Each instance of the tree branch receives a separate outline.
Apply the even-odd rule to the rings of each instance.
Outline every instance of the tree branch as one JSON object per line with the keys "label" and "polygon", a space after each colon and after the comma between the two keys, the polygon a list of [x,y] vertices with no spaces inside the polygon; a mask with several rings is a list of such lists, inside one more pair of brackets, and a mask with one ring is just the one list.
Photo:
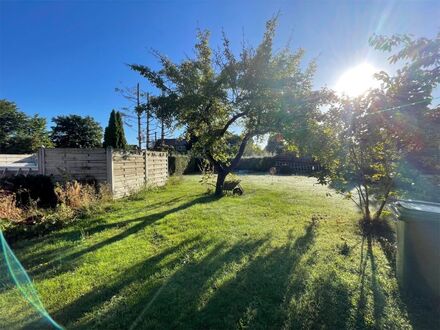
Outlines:
{"label": "tree branch", "polygon": [[222,171],[223,172],[225,171],[225,167],[218,161],[217,161],[209,151],[206,151],[205,153],[209,161],[213,164],[216,171],[218,172]]}
{"label": "tree branch", "polygon": [[246,112],[241,112],[231,117],[220,132],[219,133],[218,132],[219,136],[223,136],[227,131],[230,126],[238,119],[246,115]]}
{"label": "tree branch", "polygon": [[245,150],[246,145],[251,136],[251,135],[250,131],[249,133],[246,133],[241,143],[237,154],[231,162],[227,169],[230,171],[232,171],[238,164]]}
{"label": "tree branch", "polygon": [[388,200],[392,185],[392,180],[387,186],[386,191],[384,195],[384,199],[383,199],[381,204],[379,208],[375,214],[374,216],[374,220],[378,220]]}

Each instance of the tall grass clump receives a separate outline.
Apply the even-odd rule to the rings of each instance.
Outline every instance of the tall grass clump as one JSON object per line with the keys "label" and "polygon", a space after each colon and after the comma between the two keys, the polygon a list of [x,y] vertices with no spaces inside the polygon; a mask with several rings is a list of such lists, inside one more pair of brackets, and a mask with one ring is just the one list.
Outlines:
{"label": "tall grass clump", "polygon": [[[50,207],[45,208],[40,206],[38,195],[33,192],[32,195],[35,199],[31,198],[23,205],[22,199],[17,200],[17,194],[31,196],[25,189],[12,189],[0,192],[0,228],[11,241],[23,238],[43,235],[52,230],[58,228],[65,226],[81,218],[85,218],[100,211],[105,204],[111,199],[111,194],[107,186],[87,183],[81,183],[77,181],[73,181],[62,184],[56,184],[53,188],[53,195],[56,196],[56,202]],[[23,184],[20,180],[20,185],[22,188]],[[44,194],[49,193],[45,190]]]}

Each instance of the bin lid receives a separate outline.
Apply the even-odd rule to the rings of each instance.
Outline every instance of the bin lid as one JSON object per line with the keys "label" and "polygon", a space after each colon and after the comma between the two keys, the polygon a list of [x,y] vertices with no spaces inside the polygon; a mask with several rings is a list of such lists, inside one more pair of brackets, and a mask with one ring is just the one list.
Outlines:
{"label": "bin lid", "polygon": [[395,204],[398,211],[400,220],[423,220],[440,221],[440,203],[436,203],[428,202],[413,200],[398,200]]}

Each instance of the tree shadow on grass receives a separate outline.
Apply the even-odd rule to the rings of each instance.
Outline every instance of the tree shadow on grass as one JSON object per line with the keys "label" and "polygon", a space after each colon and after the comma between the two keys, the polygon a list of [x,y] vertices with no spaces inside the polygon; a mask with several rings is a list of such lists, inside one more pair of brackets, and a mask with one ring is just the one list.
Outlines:
{"label": "tree shadow on grass", "polygon": [[[377,267],[375,258],[372,247],[373,239],[371,235],[363,238],[362,239],[360,265],[360,290],[355,319],[356,327],[362,329],[371,327],[378,328],[383,327],[382,320],[384,316],[384,311],[386,303],[385,294],[383,289],[377,279]],[[374,323],[373,325],[368,322],[368,294],[371,289],[373,296],[373,313]],[[368,263],[370,266],[370,276],[367,271]],[[365,252],[365,241],[367,245]]]}
{"label": "tree shadow on grass", "polygon": [[196,323],[196,328],[238,328],[282,328],[288,317],[288,302],[294,294],[299,294],[304,288],[304,281],[307,276],[299,267],[300,261],[314,243],[316,229],[313,222],[306,227],[306,233],[295,240],[290,231],[287,244],[281,247],[272,249],[268,253],[260,255],[250,261],[248,266],[240,270],[233,278],[222,285],[193,318]]}
{"label": "tree shadow on grass", "polygon": [[[32,240],[35,244],[59,241],[77,242],[84,238],[84,234],[89,237],[100,232],[108,229],[125,227],[132,222],[141,221],[145,217],[137,218],[125,221],[107,222],[101,217],[107,212],[103,212],[98,214],[97,218],[91,220],[80,220],[80,222],[73,226],[75,230],[53,232],[47,237],[36,238]],[[43,251],[40,253],[33,253],[20,259],[24,265],[31,266],[35,263],[44,263],[48,262],[52,259],[56,258],[63,254],[72,248],[71,246],[64,246],[66,247],[54,249],[50,251]],[[145,212],[145,213],[161,207],[171,206],[185,199],[192,197],[200,197],[200,195],[194,195],[192,196],[182,196],[151,204],[146,204],[146,207],[140,211]]]}
{"label": "tree shadow on grass", "polygon": [[[99,325],[108,328],[154,328],[217,329],[243,327],[256,328],[282,328],[287,316],[283,306],[292,274],[297,272],[296,265],[313,244],[315,232],[313,225],[309,225],[304,236],[294,240],[291,233],[287,245],[271,249],[268,239],[243,241],[225,249],[221,246],[211,249],[199,262],[186,264],[165,281],[159,283],[153,288],[145,290],[145,294],[127,299],[127,302],[107,312],[105,322]],[[86,328],[98,327],[96,322],[81,324]]]}
{"label": "tree shadow on grass", "polygon": [[283,310],[286,314],[285,320],[282,328],[295,329],[319,329],[323,328],[336,329],[342,329],[347,327],[347,323],[349,319],[351,303],[349,289],[345,283],[339,278],[337,273],[333,270],[327,273],[323,273],[319,272],[317,276],[313,274],[313,266],[315,263],[315,253],[305,259],[304,254],[310,249],[316,234],[314,230],[313,223],[307,228],[306,235],[298,239],[295,243],[293,248],[295,259],[291,266],[291,272],[292,276],[288,284],[284,299]]}
{"label": "tree shadow on grass", "polygon": [[333,270],[327,273],[323,273],[311,279],[307,283],[307,289],[297,290],[294,295],[295,303],[290,312],[289,319],[285,327],[291,329],[345,329],[350,328],[351,298],[350,290],[346,283],[341,279],[336,271]]}
{"label": "tree shadow on grass", "polygon": [[[123,231],[113,236],[88,247],[61,257],[53,251],[52,256],[56,255],[57,257],[48,261],[30,272],[32,276],[40,275],[48,271],[48,270],[56,268],[55,274],[59,274],[74,269],[76,266],[76,260],[83,256],[85,254],[93,252],[117,242],[137,233],[146,227],[162,219],[171,214],[179,212],[198,204],[210,203],[218,199],[217,197],[204,195],[185,203],[167,210],[138,218],[105,224],[99,226],[99,231],[117,227],[120,228],[125,228]],[[55,267],[58,265],[62,267]]]}
{"label": "tree shadow on grass", "polygon": [[[390,233],[389,229],[385,229],[385,234],[379,234],[376,232],[372,235],[364,236],[362,240],[360,267],[360,287],[359,298],[355,318],[355,327],[360,329],[371,328],[380,328],[399,327],[398,325],[390,323],[390,315],[386,315],[386,306],[391,303],[403,311],[407,310],[410,323],[416,329],[440,329],[440,320],[438,316],[439,311],[435,309],[435,304],[419,297],[412,296],[403,291],[395,292],[393,299],[387,301],[391,293],[384,290],[378,279],[378,272],[376,258],[373,251],[373,246],[374,242],[378,243],[383,251],[391,269],[390,276],[396,276],[395,267],[395,251],[387,251],[387,246],[384,247],[384,242],[387,244],[394,244],[393,238]],[[372,292],[372,318],[368,314],[370,309],[369,305],[368,296]]]}
{"label": "tree shadow on grass", "polygon": [[[195,237],[142,262],[125,271],[119,278],[109,285],[96,288],[54,314],[55,318],[74,327],[84,328],[127,329],[132,325],[136,328],[145,322],[151,325],[157,323],[166,325],[170,322],[175,322],[186,313],[195,309],[197,299],[210,285],[209,279],[222,269],[224,265],[237,262],[245,255],[253,254],[257,248],[263,244],[264,240],[248,240],[229,247],[222,243],[215,244],[209,241],[205,241],[200,237]],[[197,256],[200,252],[204,254],[200,261]],[[82,317],[86,317],[75,324],[72,324]]]}

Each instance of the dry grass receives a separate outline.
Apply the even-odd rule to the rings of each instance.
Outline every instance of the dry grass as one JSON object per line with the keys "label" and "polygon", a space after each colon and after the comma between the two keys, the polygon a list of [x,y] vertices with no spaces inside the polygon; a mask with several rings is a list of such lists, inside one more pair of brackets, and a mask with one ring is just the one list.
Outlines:
{"label": "dry grass", "polygon": [[21,208],[16,207],[16,201],[15,196],[11,194],[7,194],[6,192],[2,191],[0,191],[0,219],[5,219],[13,221],[17,221],[23,218],[23,210],[19,209]]}
{"label": "dry grass", "polygon": [[17,207],[15,195],[0,192],[0,224],[0,228],[11,241],[27,237],[27,238],[46,234],[52,230],[62,227],[77,220],[77,219],[86,217],[98,211],[105,203],[111,199],[111,195],[107,186],[97,186],[86,184],[82,184],[76,181],[55,186],[55,191],[58,201],[56,207],[51,209],[44,209],[37,207],[37,201],[31,200],[30,205],[25,208]]}
{"label": "dry grass", "polygon": [[93,203],[100,199],[99,193],[96,191],[95,187],[86,184],[82,184],[76,181],[68,182],[63,185],[57,185],[55,188],[55,192],[57,196],[60,203],[65,205],[71,208],[76,209],[89,206]]}

